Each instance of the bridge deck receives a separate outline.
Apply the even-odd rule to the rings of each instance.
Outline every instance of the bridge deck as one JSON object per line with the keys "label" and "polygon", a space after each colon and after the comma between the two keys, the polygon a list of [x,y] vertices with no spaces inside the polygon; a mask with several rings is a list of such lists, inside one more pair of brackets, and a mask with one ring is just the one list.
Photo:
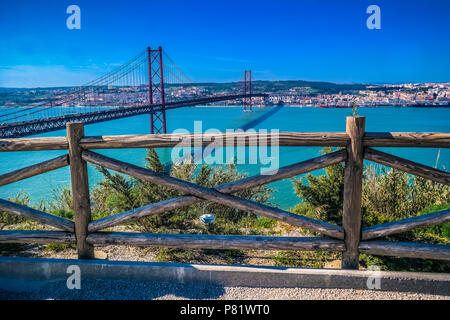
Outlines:
{"label": "bridge deck", "polygon": [[239,99],[253,97],[265,97],[267,94],[240,94],[238,95],[227,95],[188,100],[164,103],[165,105],[160,104],[146,105],[142,105],[130,107],[119,107],[112,109],[92,112],[72,114],[68,115],[20,122],[8,123],[0,125],[0,138],[16,138],[33,135],[64,129],[67,122],[82,122],[85,124],[89,124],[106,121],[129,117],[144,114],[154,113],[160,111],[164,108],[167,110],[184,107],[188,107],[215,102]]}

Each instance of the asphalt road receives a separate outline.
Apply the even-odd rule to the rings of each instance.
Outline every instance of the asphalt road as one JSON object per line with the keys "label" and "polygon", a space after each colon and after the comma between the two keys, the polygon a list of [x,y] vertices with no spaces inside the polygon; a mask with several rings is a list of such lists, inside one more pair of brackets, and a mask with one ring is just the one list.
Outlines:
{"label": "asphalt road", "polygon": [[29,284],[25,283],[19,286],[14,283],[8,284],[3,282],[0,292],[0,299],[4,300],[15,299],[32,299],[83,300],[87,299],[104,300],[114,299],[125,300],[150,300],[157,299],[162,300],[185,299],[220,299],[227,300],[231,299],[244,300],[331,300],[351,300],[355,299],[362,300],[430,300],[450,300],[450,296],[434,295],[418,293],[396,292],[387,292],[375,290],[329,289],[295,288],[261,288],[239,287],[229,287],[206,285],[196,285],[164,282],[113,280],[91,280],[82,282],[80,289],[68,290],[65,281],[50,282],[43,284]]}

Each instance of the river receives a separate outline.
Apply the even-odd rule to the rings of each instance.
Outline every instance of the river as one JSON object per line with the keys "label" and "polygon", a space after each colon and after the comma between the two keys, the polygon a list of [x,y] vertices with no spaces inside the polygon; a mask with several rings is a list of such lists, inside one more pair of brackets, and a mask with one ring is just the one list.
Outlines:
{"label": "river", "polygon": [[[240,107],[199,107],[183,108],[167,111],[168,133],[181,128],[194,133],[194,121],[202,121],[203,131],[213,128],[224,132],[228,129],[242,128],[248,129],[250,124],[256,130],[269,130],[310,132],[345,131],[345,118],[350,115],[350,109],[324,109],[308,107],[290,107],[286,106],[275,112],[270,108],[255,107],[252,112],[244,112]],[[366,117],[366,131],[440,132],[450,132],[450,108],[392,108],[380,108],[358,108],[358,114]],[[27,192],[35,205],[41,200],[51,201],[54,196],[53,190],[70,185],[69,167],[65,167],[54,171],[5,186],[0,187],[0,198],[13,197],[21,192]],[[146,134],[150,132],[149,115],[142,115],[123,119],[89,125],[85,129],[86,135]],[[450,166],[450,150],[430,148],[381,148],[380,150],[434,167],[439,153],[438,168],[447,170]],[[16,152],[0,153],[0,174],[4,173],[43,161],[64,153],[64,151],[38,151],[34,152]],[[274,189],[273,202],[285,210],[294,206],[301,200],[294,194],[292,182],[288,179],[268,185]],[[282,147],[279,151],[279,165],[282,166],[309,159],[320,154],[320,147]],[[138,165],[144,165],[145,149],[122,149],[120,150],[102,150],[97,152]],[[238,166],[239,171],[256,175],[264,165],[247,163]],[[89,164],[89,179],[91,188],[103,177]],[[158,149],[158,153],[163,162],[169,162],[171,158],[171,149]],[[65,130],[60,130],[38,136],[65,136]],[[321,169],[313,174],[324,174]]]}

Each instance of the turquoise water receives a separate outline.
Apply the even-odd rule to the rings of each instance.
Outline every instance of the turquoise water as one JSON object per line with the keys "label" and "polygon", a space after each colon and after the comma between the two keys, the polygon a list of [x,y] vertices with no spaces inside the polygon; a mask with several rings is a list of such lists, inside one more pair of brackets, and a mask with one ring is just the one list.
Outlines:
{"label": "turquoise water", "polygon": [[[433,109],[429,108],[359,108],[358,113],[367,117],[366,122],[366,131],[393,131],[450,132],[450,108]],[[242,108],[210,107],[195,107],[167,111],[168,133],[180,128],[194,132],[194,121],[202,121],[203,131],[214,128],[222,131],[242,127],[269,112],[270,108],[255,108],[253,112],[243,112]],[[345,131],[345,119],[349,114],[349,109],[327,109],[291,107],[283,107],[272,116],[255,125],[254,129],[278,129],[282,131],[309,131],[313,132],[338,131]],[[53,199],[53,190],[65,186],[70,186],[69,168],[66,167],[12,184],[0,188],[0,198],[12,197],[21,192],[27,192],[34,203]],[[148,134],[150,131],[148,114],[134,117],[89,125],[85,129],[86,135]],[[8,172],[64,154],[64,151],[37,151],[35,152],[18,152],[0,153],[0,174]],[[429,148],[383,148],[382,150],[426,165],[435,166],[439,149]],[[279,162],[282,166],[305,160],[319,155],[320,147],[284,147],[279,149]],[[285,180],[268,185],[275,189],[273,202],[286,209],[294,206],[300,199],[294,194],[291,180]],[[123,149],[119,150],[98,150],[99,153],[138,165],[144,165],[145,149]],[[441,149],[438,164],[439,169],[450,167],[450,149]],[[264,165],[258,164],[238,165],[238,170],[252,174],[258,174]],[[91,188],[103,178],[93,166],[88,165]],[[164,162],[170,161],[171,149],[158,149],[158,153]],[[45,134],[39,136],[65,136],[65,129]],[[322,174],[324,171],[318,171],[314,174]]]}

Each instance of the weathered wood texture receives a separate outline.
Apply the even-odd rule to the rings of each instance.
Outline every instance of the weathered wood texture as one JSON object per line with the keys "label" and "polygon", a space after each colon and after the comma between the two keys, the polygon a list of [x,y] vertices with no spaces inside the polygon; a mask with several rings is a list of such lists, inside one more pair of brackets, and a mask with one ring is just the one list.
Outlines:
{"label": "weathered wood texture", "polygon": [[361,208],[362,186],[363,164],[363,140],[365,128],[365,117],[347,117],[347,124],[346,131],[350,138],[349,144],[347,147],[347,152],[348,156],[345,168],[344,181],[343,225],[345,232],[345,238],[346,250],[343,254],[342,259],[342,269],[359,269],[359,256],[358,247],[360,239],[361,227]]}
{"label": "weathered wood texture", "polygon": [[55,150],[67,150],[68,146],[67,137],[40,137],[38,138],[18,138],[4,139],[0,139],[0,152],[26,151],[32,151]]}
{"label": "weathered wood texture", "polygon": [[26,243],[49,244],[60,244],[58,243],[74,244],[76,243],[76,239],[74,234],[69,232],[57,231],[26,230],[0,230],[0,243]]}
{"label": "weathered wood texture", "polygon": [[345,146],[349,137],[345,133],[335,132],[283,132],[277,133],[278,139],[270,139],[272,133],[242,132],[235,133],[193,134],[171,134],[149,135],[111,136],[87,137],[81,140],[81,144],[84,149],[124,148],[174,147],[184,145],[191,146],[195,140],[200,142],[199,146],[208,146],[213,140],[216,146],[221,146],[227,143],[234,142],[234,145],[245,146],[251,146],[263,143],[269,146],[273,144],[281,146]]}
{"label": "weathered wood texture", "polygon": [[40,222],[47,225],[52,226],[58,229],[65,230],[70,232],[74,232],[74,222],[66,219],[43,212],[32,208],[11,202],[6,200],[0,199],[0,210],[5,211],[9,213],[15,214],[24,218]]}
{"label": "weathered wood texture", "polygon": [[450,221],[450,209],[432,213],[409,218],[396,221],[388,223],[376,225],[374,226],[363,228],[362,233],[362,240],[367,240],[386,236],[390,235],[404,232],[418,228],[424,227],[431,226],[444,223]]}
{"label": "weathered wood texture", "polygon": [[91,220],[89,189],[87,166],[86,162],[82,159],[81,154],[82,150],[79,144],[80,139],[84,136],[84,125],[81,123],[67,123],[67,137],[69,144],[70,168],[74,210],[75,224],[75,231],[77,242],[78,257],[81,259],[94,259],[94,250],[92,246],[85,241],[88,233],[88,225]]}
{"label": "weathered wood texture", "polygon": [[450,245],[431,244],[427,244],[404,242],[396,242],[377,240],[373,240],[371,241],[362,241],[359,246],[359,249],[361,253],[376,255],[398,257],[402,257],[426,259],[445,260],[450,260]]}
{"label": "weathered wood texture", "polygon": [[94,164],[147,181],[187,193],[188,194],[203,199],[208,200],[234,208],[281,221],[293,225],[315,231],[337,239],[343,239],[343,232],[342,227],[295,214],[279,209],[248,200],[222,193],[216,190],[201,186],[166,175],[146,169],[127,163],[106,157],[90,151],[84,151],[82,155],[83,159]]}
{"label": "weathered wood texture", "polygon": [[450,185],[450,173],[443,171],[405,159],[386,153],[376,150],[370,148],[366,148],[364,155],[365,159],[409,173],[418,176],[440,183],[447,185]]}
{"label": "weathered wood texture", "polygon": [[[81,148],[88,149],[131,148],[166,147],[174,147],[184,140],[187,143],[194,140],[194,134],[181,135],[177,134],[167,134],[163,135],[146,135],[100,136],[86,137],[81,140]],[[450,133],[414,132],[367,132],[364,139],[364,146],[369,147],[420,147],[443,148],[450,148]],[[336,132],[279,132],[279,146],[346,146],[348,142],[349,138],[346,133]],[[64,150],[68,149],[68,143],[66,137],[46,137],[42,138],[22,138],[0,139],[0,152],[25,151],[54,150]],[[228,134],[228,138],[244,140],[247,145],[255,142],[255,135],[266,139],[267,135],[263,133],[234,133]],[[203,134],[203,146],[210,144],[212,136],[219,137],[218,144],[221,139],[226,139],[227,133],[222,134]],[[270,145],[272,140],[269,138],[266,142]]]}
{"label": "weathered wood texture", "polygon": [[[314,170],[318,170],[334,164],[339,163],[346,160],[346,150],[341,150],[302,162],[280,168],[276,174],[258,175],[244,178],[217,186],[214,189],[220,192],[228,194],[255,187],[309,172]],[[89,225],[89,232],[93,232],[121,224],[133,221],[146,216],[159,214],[167,211],[197,203],[203,200],[193,196],[184,195],[182,196],[152,204],[139,208],[93,221]]]}
{"label": "weathered wood texture", "polygon": [[68,165],[69,163],[68,159],[68,155],[64,155],[59,157],[58,157],[33,165],[1,175],[0,176],[0,186],[3,186],[12,183],[34,176],[41,174],[64,167]]}
{"label": "weathered wood texture", "polygon": [[322,250],[331,251],[343,251],[345,246],[343,241],[326,238],[316,237],[289,237],[255,236],[205,235],[191,234],[161,234],[143,233],[121,232],[99,232],[92,233],[86,238],[90,244],[103,246],[110,245],[152,246],[161,247],[169,247],[187,249],[234,249],[267,250],[293,250],[316,251]]}
{"label": "weathered wood texture", "polygon": [[347,151],[344,149],[333,152],[317,157],[280,168],[276,170],[262,174],[248,177],[217,186],[216,189],[223,193],[233,193],[242,190],[267,184],[292,177],[328,167],[342,162],[347,159]]}
{"label": "weathered wood texture", "polygon": [[446,148],[450,148],[450,133],[415,132],[366,132],[364,140],[364,146],[369,147],[413,147]]}
{"label": "weathered wood texture", "polygon": [[[203,134],[169,134],[147,135],[126,135],[98,136],[84,137],[80,142],[82,149],[107,149],[130,148],[144,148],[171,147],[180,146],[179,143],[188,144],[193,143],[194,140],[202,140],[200,146],[208,146],[214,139],[216,146],[229,141],[239,142],[239,146],[252,145],[262,141],[270,145],[274,142],[280,146],[346,146],[348,137],[345,133],[335,132],[283,132],[277,133],[279,141],[270,139],[271,133],[235,132],[237,133]],[[15,151],[63,150],[68,148],[68,143],[66,137],[47,137],[45,138],[22,138],[0,139],[0,152]]]}

